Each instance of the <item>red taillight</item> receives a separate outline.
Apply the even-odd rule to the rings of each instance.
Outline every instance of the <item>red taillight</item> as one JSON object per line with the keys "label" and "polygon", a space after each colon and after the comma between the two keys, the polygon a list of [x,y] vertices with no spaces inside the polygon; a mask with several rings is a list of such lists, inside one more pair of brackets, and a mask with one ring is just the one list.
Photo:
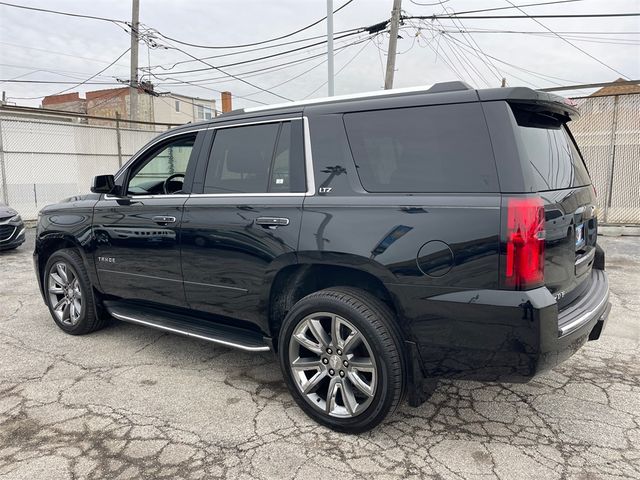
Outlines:
{"label": "red taillight", "polygon": [[505,282],[506,286],[520,290],[540,286],[544,280],[544,259],[545,227],[544,206],[542,200],[536,197],[522,198],[507,198],[506,264],[505,269]]}

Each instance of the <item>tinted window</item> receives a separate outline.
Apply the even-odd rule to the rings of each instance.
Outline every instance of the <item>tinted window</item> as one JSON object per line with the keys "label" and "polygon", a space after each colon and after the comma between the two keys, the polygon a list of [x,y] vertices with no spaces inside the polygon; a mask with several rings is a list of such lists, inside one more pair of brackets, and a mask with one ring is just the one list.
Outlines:
{"label": "tinted window", "polygon": [[220,129],[216,131],[207,169],[204,188],[204,193],[255,193],[304,191],[304,158],[302,154],[302,137],[298,138],[294,133],[302,134],[302,130],[293,127],[289,121],[285,123],[272,123]]}
{"label": "tinted window", "polygon": [[539,115],[528,115],[516,112],[516,117],[518,124],[516,131],[523,160],[531,166],[532,184],[533,188],[538,191],[561,189],[582,186],[590,184],[589,175],[576,147],[563,126],[555,122],[550,121],[544,122]]}
{"label": "tinted window", "polygon": [[363,187],[372,192],[498,192],[496,171],[485,121],[480,104],[458,104],[354,113],[345,115],[344,119],[352,151]]}

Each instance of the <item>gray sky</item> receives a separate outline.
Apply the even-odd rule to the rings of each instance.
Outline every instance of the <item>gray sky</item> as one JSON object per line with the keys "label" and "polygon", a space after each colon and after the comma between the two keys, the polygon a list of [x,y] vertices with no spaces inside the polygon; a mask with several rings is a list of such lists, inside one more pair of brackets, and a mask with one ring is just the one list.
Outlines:
{"label": "gray sky", "polygon": [[[422,85],[461,78],[475,87],[498,86],[500,77],[506,77],[508,84],[541,87],[572,84],[610,81],[622,76],[547,31],[531,19],[507,19],[503,20],[467,20],[456,25],[451,20],[407,24],[401,34],[394,87]],[[0,79],[20,78],[26,80],[81,81],[102,70],[129,47],[129,35],[112,23],[28,11],[0,5]],[[326,0],[141,0],[141,23],[182,41],[210,45],[229,45],[263,40],[291,32],[325,16]],[[574,44],[631,79],[640,79],[640,17],[615,18],[541,19],[553,31],[582,33],[561,34]],[[376,90],[382,87],[388,35],[384,34],[374,39],[346,47],[336,53],[336,94]],[[323,56],[268,73],[245,77],[248,81],[291,99],[326,95],[327,67]],[[172,92],[207,98],[220,98],[214,90],[231,90],[236,97],[233,107],[256,106],[250,99],[266,103],[279,103],[283,100],[233,79],[209,79],[222,76],[214,70],[173,76],[159,68],[154,68],[155,75],[193,82],[203,80],[201,86],[169,85],[173,80],[152,79],[160,92]],[[127,0],[7,0],[17,4],[130,21],[132,3]],[[389,17],[393,0],[356,0],[334,16],[335,31],[375,24]],[[582,0],[569,3],[524,8],[530,14],[616,13],[640,11],[640,0]],[[435,6],[422,6],[403,0],[404,14],[427,15],[456,11],[509,6],[507,0],[449,0]],[[0,90],[6,90],[9,101],[22,105],[38,106],[41,99],[19,99],[53,94],[74,85],[1,83]],[[140,66],[169,65],[192,58],[174,49],[149,49],[142,43],[140,50]],[[312,47],[297,53],[257,63],[225,68],[234,75],[320,54],[324,47]],[[115,82],[114,78],[129,79],[129,53],[93,81]],[[255,58],[297,45],[206,60],[214,66]],[[239,50],[210,50],[180,46],[196,57],[225,54]],[[326,22],[318,25],[284,41],[326,34]],[[177,66],[177,70],[208,68],[204,64],[193,61]],[[85,85],[71,90],[81,92],[115,87],[107,85]],[[360,41],[364,34],[335,41],[337,47]],[[539,34],[487,33],[481,29],[535,32]],[[486,13],[492,15],[520,15],[516,8]],[[518,5],[550,0],[512,0]],[[593,32],[635,32],[622,35],[606,35]],[[451,32],[461,29],[473,31],[470,36]],[[433,0],[415,0],[416,3],[438,3]],[[334,0],[334,9],[346,1]],[[172,42],[160,40],[166,47]]]}

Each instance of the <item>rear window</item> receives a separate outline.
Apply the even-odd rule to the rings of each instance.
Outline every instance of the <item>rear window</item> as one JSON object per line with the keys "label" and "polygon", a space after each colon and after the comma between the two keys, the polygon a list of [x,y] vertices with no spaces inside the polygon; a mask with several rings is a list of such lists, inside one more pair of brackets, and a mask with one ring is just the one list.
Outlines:
{"label": "rear window", "polygon": [[496,170],[485,121],[480,104],[466,104],[444,105],[351,113],[343,115],[352,152],[363,187],[370,192],[406,193],[451,192],[498,192],[498,186]]}
{"label": "rear window", "polygon": [[514,108],[514,112],[518,125],[516,133],[521,149],[522,160],[531,166],[531,181],[533,189],[537,191],[555,190],[590,185],[589,174],[579,153],[567,131],[566,126],[550,117],[546,117],[542,114],[535,114]]}

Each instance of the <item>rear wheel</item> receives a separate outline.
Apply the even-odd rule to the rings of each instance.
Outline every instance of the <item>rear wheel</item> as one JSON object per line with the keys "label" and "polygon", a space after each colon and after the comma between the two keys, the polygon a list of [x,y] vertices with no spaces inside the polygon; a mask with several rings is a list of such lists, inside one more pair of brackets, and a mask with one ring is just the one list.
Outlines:
{"label": "rear wheel", "polygon": [[97,317],[96,313],[92,287],[82,259],[77,251],[73,249],[64,249],[53,253],[46,263],[43,279],[43,286],[47,305],[54,320],[61,329],[68,333],[76,335],[89,333],[103,327],[105,322]]}
{"label": "rear wheel", "polygon": [[401,403],[404,390],[404,375],[403,360],[400,350],[400,338],[395,326],[395,317],[386,305],[367,292],[349,287],[340,287],[323,290],[312,294],[299,301],[285,319],[279,341],[279,353],[281,366],[288,386],[295,400],[308,415],[318,422],[335,430],[351,433],[358,433],[374,428]]}

